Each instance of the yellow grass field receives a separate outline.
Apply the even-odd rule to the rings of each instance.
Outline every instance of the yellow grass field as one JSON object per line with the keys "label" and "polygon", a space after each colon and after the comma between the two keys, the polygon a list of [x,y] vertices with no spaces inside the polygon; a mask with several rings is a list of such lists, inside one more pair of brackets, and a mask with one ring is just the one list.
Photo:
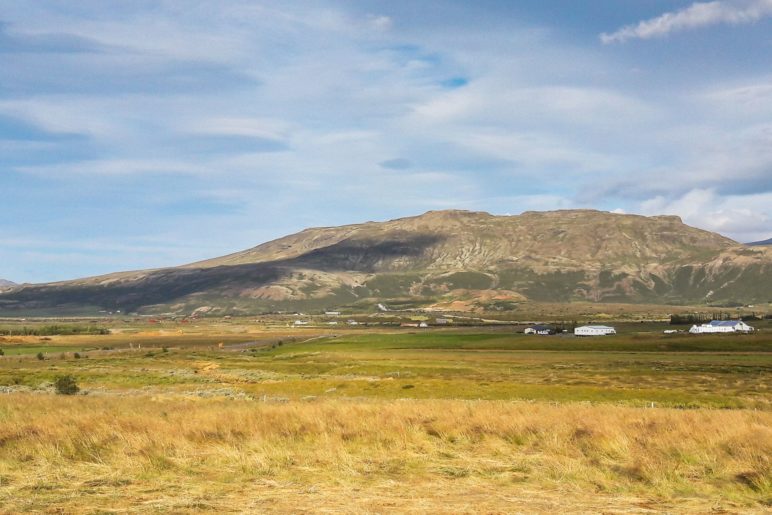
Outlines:
{"label": "yellow grass field", "polygon": [[263,513],[267,512],[362,513],[404,512],[423,513],[664,513],[765,513],[772,498],[772,413],[759,411],[646,409],[596,405],[492,401],[426,400],[333,400],[279,403],[253,401],[130,396],[62,396],[19,394],[0,396],[0,508],[3,513],[35,512],[56,513]]}

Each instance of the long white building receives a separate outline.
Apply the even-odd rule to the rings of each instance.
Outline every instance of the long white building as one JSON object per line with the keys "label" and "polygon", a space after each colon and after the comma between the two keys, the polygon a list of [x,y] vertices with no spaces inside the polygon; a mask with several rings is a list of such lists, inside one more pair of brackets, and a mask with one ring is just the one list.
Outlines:
{"label": "long white building", "polygon": [[574,328],[574,334],[577,336],[600,336],[605,335],[616,334],[615,328],[607,326],[597,325],[592,325],[590,326],[582,326]]}
{"label": "long white building", "polygon": [[715,320],[707,324],[695,325],[690,328],[689,332],[693,334],[714,333],[746,333],[754,331],[754,328],[739,320],[719,321]]}

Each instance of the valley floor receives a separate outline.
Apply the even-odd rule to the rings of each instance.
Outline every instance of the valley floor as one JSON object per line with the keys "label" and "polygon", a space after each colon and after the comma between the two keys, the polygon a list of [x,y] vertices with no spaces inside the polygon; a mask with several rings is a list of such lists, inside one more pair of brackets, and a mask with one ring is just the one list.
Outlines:
{"label": "valley floor", "polygon": [[[418,331],[390,330],[329,330],[211,326],[170,331],[113,328],[113,334],[3,337],[0,361],[0,513],[267,513],[482,513],[767,513],[772,507],[772,336],[765,327],[755,335],[731,336],[664,335],[657,325],[628,324],[613,338],[526,337],[498,327]],[[82,388],[78,395],[56,395],[51,382],[68,374]]]}

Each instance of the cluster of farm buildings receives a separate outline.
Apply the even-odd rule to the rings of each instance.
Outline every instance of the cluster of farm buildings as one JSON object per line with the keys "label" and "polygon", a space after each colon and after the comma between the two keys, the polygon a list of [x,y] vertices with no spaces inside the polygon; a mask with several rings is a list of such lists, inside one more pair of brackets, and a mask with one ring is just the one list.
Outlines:
{"label": "cluster of farm buildings", "polygon": [[[574,336],[596,336],[616,334],[615,328],[601,325],[590,325],[577,327],[573,331]],[[554,327],[545,325],[535,325],[525,329],[524,334],[548,335],[555,334],[556,330]]]}
{"label": "cluster of farm buildings", "polygon": [[689,333],[695,334],[712,333],[746,333],[753,332],[754,328],[741,320],[730,320],[724,321],[714,320],[710,322],[698,325],[694,325],[689,329]]}
{"label": "cluster of farm buildings", "polygon": [[[754,328],[741,320],[731,320],[723,321],[716,320],[699,325],[693,325],[688,332],[692,334],[731,333],[749,333],[754,331]],[[573,331],[574,336],[602,336],[616,334],[616,328],[602,325],[587,325],[576,327]],[[546,325],[535,325],[524,329],[524,334],[545,335],[556,334],[556,328]],[[669,330],[665,333],[679,332],[675,330]]]}
{"label": "cluster of farm buildings", "polygon": [[[567,328],[564,324],[551,325],[543,324],[533,324],[523,330],[525,335],[553,335],[557,334],[570,335],[578,337],[602,336],[618,334],[615,327],[603,325],[585,325]],[[756,330],[742,320],[716,320],[704,321],[698,319],[696,324],[692,325],[689,330],[675,328],[664,330],[666,334],[682,333],[687,332],[691,334],[715,334],[750,333]],[[380,322],[375,325],[397,325],[404,328],[428,328],[432,326],[444,326],[455,324],[454,315],[449,315],[445,317],[438,317],[431,321],[426,317],[411,317],[409,321],[399,320],[388,323]],[[325,311],[323,315],[334,319],[316,320],[316,324],[322,323],[333,326],[345,323],[350,326],[370,325],[370,322],[364,322],[352,319],[335,320],[344,315],[339,311]],[[311,325],[315,322],[307,319],[296,319],[291,325],[298,327]],[[674,322],[671,316],[671,324],[684,323],[679,321]],[[688,322],[693,322],[694,318],[688,317]],[[466,319],[470,317],[460,317]]]}

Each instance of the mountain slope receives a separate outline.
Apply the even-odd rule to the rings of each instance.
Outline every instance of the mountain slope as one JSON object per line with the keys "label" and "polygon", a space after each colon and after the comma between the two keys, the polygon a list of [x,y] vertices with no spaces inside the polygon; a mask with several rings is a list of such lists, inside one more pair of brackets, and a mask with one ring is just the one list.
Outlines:
{"label": "mountain slope", "polygon": [[0,289],[10,288],[16,286],[16,284],[10,281],[4,279],[0,279]]}
{"label": "mountain slope", "polygon": [[745,245],[754,246],[772,246],[772,238],[768,238],[770,239],[748,243]]}
{"label": "mountain slope", "polygon": [[644,217],[585,210],[529,212],[516,216],[494,216],[483,212],[441,211],[384,222],[309,229],[230,255],[174,268],[120,273],[65,282],[25,286],[0,295],[0,312],[92,312],[104,310],[187,313],[204,306],[219,312],[246,313],[280,309],[311,309],[355,304],[364,309],[378,302],[430,303],[462,298],[483,304],[517,300],[564,301],[577,300],[672,303],[717,302],[766,302],[772,290],[772,248],[749,248],[727,238],[683,224],[679,218],[670,216]]}

